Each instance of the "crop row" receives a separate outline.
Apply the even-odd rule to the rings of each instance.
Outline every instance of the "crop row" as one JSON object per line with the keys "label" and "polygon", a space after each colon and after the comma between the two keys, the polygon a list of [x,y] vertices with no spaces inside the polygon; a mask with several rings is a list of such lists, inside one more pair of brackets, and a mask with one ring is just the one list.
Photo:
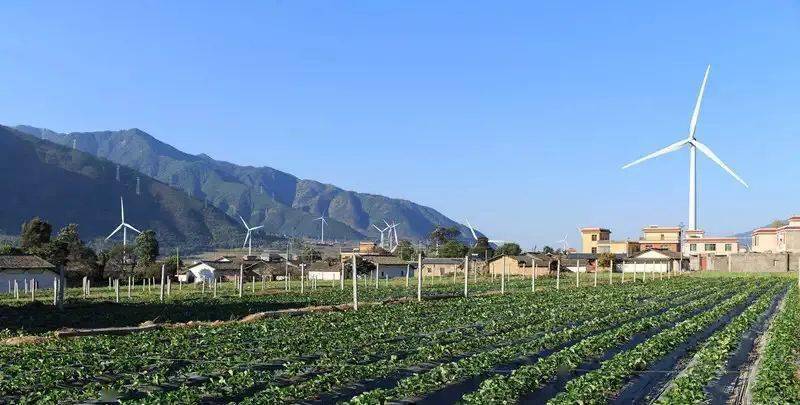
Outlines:
{"label": "crop row", "polygon": [[758,370],[752,393],[753,402],[762,404],[771,403],[800,403],[800,382],[797,376],[797,361],[800,356],[800,295],[797,287],[793,285],[785,298],[783,307],[773,320],[767,333],[768,340],[761,358],[761,364]]}
{"label": "crop row", "polygon": [[[526,393],[533,391],[560,372],[570,371],[589,359],[597,357],[623,343],[630,340],[634,335],[653,329],[663,328],[681,319],[718,302],[723,294],[717,293],[686,305],[676,306],[662,314],[636,320],[609,331],[586,338],[549,356],[542,358],[534,364],[518,368],[509,376],[498,375],[483,382],[479,390],[465,396],[464,400],[469,403],[480,403],[513,401]],[[740,302],[746,298],[755,286],[747,286],[744,291],[721,303],[722,306]]]}
{"label": "crop row", "polygon": [[603,330],[640,317],[650,312],[662,310],[671,306],[686,308],[708,305],[720,299],[732,286],[720,287],[716,293],[713,288],[701,290],[704,297],[693,301],[697,297],[689,293],[677,301],[666,301],[639,306],[633,311],[614,312],[574,327],[543,335],[520,344],[482,352],[457,361],[440,365],[427,372],[414,375],[403,380],[392,389],[379,389],[361,394],[353,399],[352,403],[376,403],[424,395],[450,384],[485,373],[494,367],[521,357],[529,356],[545,350],[552,349],[571,341],[585,338]]}
{"label": "crop row", "polygon": [[[607,401],[609,397],[615,394],[628,379],[640,371],[647,369],[652,363],[666,355],[683,342],[711,325],[718,319],[744,301],[743,294],[739,294],[736,299],[730,299],[708,311],[677,324],[673,327],[658,334],[629,350],[621,353],[603,362],[600,368],[576,378],[567,383],[565,390],[552,399],[549,403],[558,404],[572,404],[577,402],[590,403]],[[769,282],[773,286],[763,294],[776,293],[777,282]]]}
{"label": "crop row", "polygon": [[[494,296],[475,299],[431,302],[420,305],[401,305],[371,308],[363,311],[278,319],[243,325],[184,330],[178,329],[121,337],[93,337],[70,340],[67,346],[59,342],[21,348],[0,348],[0,362],[11,365],[0,370],[0,395],[14,395],[18,400],[88,399],[102,388],[110,388],[124,394],[127,387],[163,384],[176,375],[221,373],[206,389],[210,395],[226,395],[233,386],[250,386],[263,377],[258,370],[240,370],[239,366],[318,353],[318,365],[335,369],[343,363],[357,363],[365,360],[365,354],[386,354],[391,360],[391,353],[408,338],[408,346],[424,346],[413,361],[428,357],[440,357],[452,349],[435,342],[459,341],[460,328],[466,328],[463,337],[474,338],[476,329],[469,326],[481,323],[485,330],[498,331],[514,321],[521,325],[543,319],[553,319],[563,324],[579,314],[588,319],[609,308],[602,306],[612,296],[621,297],[614,302],[631,306],[647,296],[665,296],[648,292],[643,286],[626,285],[618,288],[579,289],[523,295]],[[304,360],[282,360],[287,377],[301,373],[307,365]],[[686,289],[692,283],[676,280],[672,285]],[[434,343],[428,346],[418,344],[424,336]],[[396,339],[395,343],[381,343]],[[205,390],[194,390],[202,395]]]}
{"label": "crop row", "polygon": [[681,404],[707,402],[708,400],[704,391],[705,386],[716,377],[725,367],[726,362],[732,352],[743,338],[743,334],[748,330],[765,311],[775,299],[774,295],[764,294],[754,303],[722,329],[716,332],[706,340],[680,375],[674,379],[671,385],[661,396],[657,402],[663,404]]}

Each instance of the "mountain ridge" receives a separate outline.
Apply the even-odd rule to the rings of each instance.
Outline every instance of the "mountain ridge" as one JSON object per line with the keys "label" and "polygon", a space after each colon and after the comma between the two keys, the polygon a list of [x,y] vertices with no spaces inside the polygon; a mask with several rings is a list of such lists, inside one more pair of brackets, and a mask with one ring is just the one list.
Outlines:
{"label": "mountain ridge", "polygon": [[138,128],[115,131],[80,132],[60,133],[43,128],[21,125],[15,128],[30,134],[70,147],[74,139],[77,148],[125,166],[129,166],[199,199],[206,199],[231,217],[244,216],[249,222],[265,225],[266,231],[281,234],[314,237],[319,237],[319,222],[313,220],[323,215],[329,220],[325,228],[326,239],[342,239],[351,240],[367,238],[377,239],[379,235],[373,224],[383,228],[383,220],[398,221],[398,233],[401,238],[423,240],[435,226],[457,226],[464,240],[471,239],[471,233],[467,227],[451,219],[432,208],[404,199],[386,197],[379,194],[360,193],[310,179],[301,179],[289,173],[266,166],[246,166],[215,159],[204,153],[192,155],[160,140]]}

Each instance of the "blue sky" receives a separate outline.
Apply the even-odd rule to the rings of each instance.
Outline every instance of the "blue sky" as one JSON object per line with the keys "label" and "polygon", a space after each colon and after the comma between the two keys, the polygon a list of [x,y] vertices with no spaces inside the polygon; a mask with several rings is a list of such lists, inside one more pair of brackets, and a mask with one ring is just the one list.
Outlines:
{"label": "blue sky", "polygon": [[687,150],[622,171],[621,165],[686,136],[689,118],[706,63],[713,65],[697,135],[752,186],[748,191],[706,158],[699,158],[699,224],[711,234],[727,234],[746,230],[799,212],[797,187],[800,116],[800,14],[795,1],[644,2],[395,2],[269,1],[247,2],[41,2],[13,1],[0,4],[0,124],[33,124],[64,132],[138,127],[183,150],[243,164],[264,165],[354,190],[408,199],[434,207],[457,221],[469,220],[493,238],[519,241],[526,246],[552,244],[566,232],[576,241],[576,226],[611,226],[614,238],[636,237],[642,225],[687,223]]}

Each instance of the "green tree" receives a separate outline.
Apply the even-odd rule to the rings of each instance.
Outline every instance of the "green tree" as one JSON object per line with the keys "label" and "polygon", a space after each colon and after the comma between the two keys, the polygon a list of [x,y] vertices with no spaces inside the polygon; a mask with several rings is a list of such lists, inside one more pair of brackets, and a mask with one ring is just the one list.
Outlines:
{"label": "green tree", "polygon": [[146,230],[138,235],[135,241],[134,251],[138,266],[148,266],[154,263],[159,253],[159,244],[154,231],[152,230]]}
{"label": "green tree", "polygon": [[0,255],[19,255],[24,253],[22,250],[8,243],[2,243],[4,244],[0,244]]}
{"label": "green tree", "polygon": [[[368,274],[375,270],[376,266],[370,262],[365,260],[358,255],[356,258],[356,266],[357,274],[362,275]],[[352,259],[345,264],[345,269],[346,277],[352,277]]]}
{"label": "green tree", "polygon": [[549,254],[553,254],[556,252],[552,247],[548,246],[544,246],[543,250],[542,248],[542,253]]}
{"label": "green tree", "polygon": [[137,264],[130,252],[125,250],[122,244],[114,245],[111,249],[102,252],[97,256],[102,266],[102,274],[104,277],[125,278],[134,274],[133,268]]}
{"label": "green tree", "polygon": [[180,267],[183,267],[183,261],[176,256],[172,255],[165,259],[163,263],[165,266],[165,268],[169,274],[174,275]]}
{"label": "green tree", "polygon": [[494,256],[494,250],[490,244],[487,237],[483,236],[479,236],[477,240],[475,245],[470,249],[470,253],[475,254],[483,258],[484,257],[489,258]]}
{"label": "green tree", "polygon": [[442,245],[439,249],[439,257],[458,258],[466,256],[469,250],[467,246],[462,243],[455,240],[451,240]]}
{"label": "green tree", "polygon": [[49,242],[51,238],[52,226],[47,222],[37,217],[36,217],[23,224],[20,236],[20,240],[21,248],[26,251],[33,248],[38,248]]}
{"label": "green tree", "polygon": [[597,260],[599,266],[602,267],[609,267],[611,263],[611,262],[614,258],[614,254],[609,252],[599,253]]}
{"label": "green tree", "polygon": [[521,254],[521,249],[519,245],[515,243],[506,243],[501,246],[495,252],[496,256],[508,255],[515,256]]}
{"label": "green tree", "polygon": [[433,244],[437,244],[440,246],[446,244],[448,241],[453,240],[459,236],[460,232],[456,226],[448,227],[444,227],[437,225],[434,229],[429,235],[429,239]]}
{"label": "green tree", "polygon": [[309,245],[307,245],[302,248],[301,253],[301,259],[305,262],[312,262],[317,261],[322,259],[321,252]]}
{"label": "green tree", "polygon": [[399,241],[395,252],[401,260],[413,260],[417,257],[417,253],[415,248],[413,244],[408,240],[403,239]]}

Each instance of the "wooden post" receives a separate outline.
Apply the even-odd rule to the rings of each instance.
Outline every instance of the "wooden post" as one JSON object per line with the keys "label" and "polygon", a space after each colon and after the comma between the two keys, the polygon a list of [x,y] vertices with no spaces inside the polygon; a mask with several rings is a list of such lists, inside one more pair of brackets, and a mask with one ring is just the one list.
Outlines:
{"label": "wooden post", "polygon": [[505,288],[506,270],[507,264],[506,257],[504,257],[503,260],[503,267],[501,277],[501,294],[505,294]]}
{"label": "wooden post", "polygon": [[353,309],[358,310],[357,278],[357,274],[356,257],[354,252],[352,258],[352,287]]}
{"label": "wooden post", "polygon": [[417,301],[421,303],[422,289],[422,257],[420,252],[418,255],[417,279]]}
{"label": "wooden post", "polygon": [[238,281],[238,296],[241,298],[243,295],[243,264],[240,264],[240,269]]}
{"label": "wooden post", "polygon": [[119,287],[119,279],[115,279],[114,282],[115,295],[115,299],[116,303],[119,303],[119,298],[120,294]]}
{"label": "wooden post", "polygon": [[464,297],[468,297],[468,285],[469,265],[469,255],[465,256],[464,267]]}
{"label": "wooden post", "polygon": [[557,261],[557,272],[556,287],[557,291],[560,287],[560,257]]}
{"label": "wooden post", "polygon": [[164,302],[165,278],[165,265],[162,264],[161,270],[160,291],[160,302]]}
{"label": "wooden post", "polygon": [[610,260],[609,275],[609,285],[612,285],[613,283],[613,275],[614,263],[613,259]]}

